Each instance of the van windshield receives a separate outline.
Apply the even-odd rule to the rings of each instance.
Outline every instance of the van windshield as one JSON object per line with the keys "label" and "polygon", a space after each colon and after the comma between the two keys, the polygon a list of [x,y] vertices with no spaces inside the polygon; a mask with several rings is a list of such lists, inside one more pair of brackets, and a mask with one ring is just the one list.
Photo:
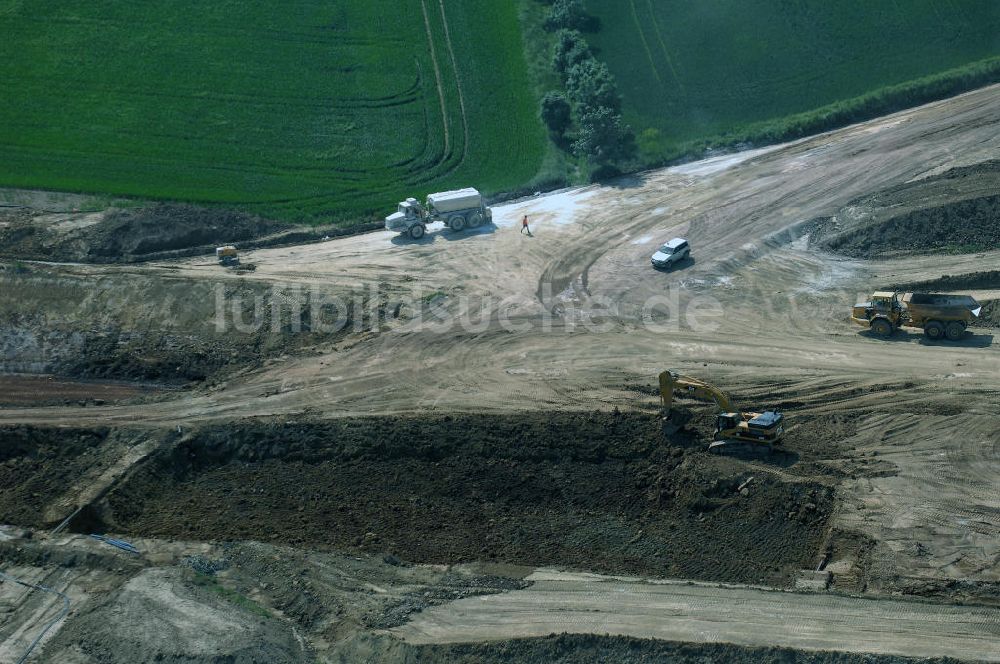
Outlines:
{"label": "van windshield", "polygon": [[675,249],[665,244],[659,249],[660,252],[668,255],[674,253]]}

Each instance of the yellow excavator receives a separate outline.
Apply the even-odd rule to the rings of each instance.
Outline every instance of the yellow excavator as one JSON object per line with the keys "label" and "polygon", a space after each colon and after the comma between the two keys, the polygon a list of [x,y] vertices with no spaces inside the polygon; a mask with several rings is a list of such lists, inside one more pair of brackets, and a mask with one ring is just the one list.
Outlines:
{"label": "yellow excavator", "polygon": [[674,431],[678,428],[672,421],[672,406],[674,397],[685,397],[715,402],[719,409],[713,441],[708,448],[709,452],[719,453],[737,448],[770,452],[784,435],[783,414],[777,411],[753,412],[737,412],[726,393],[703,381],[668,370],[659,374],[660,395],[668,423],[671,423]]}

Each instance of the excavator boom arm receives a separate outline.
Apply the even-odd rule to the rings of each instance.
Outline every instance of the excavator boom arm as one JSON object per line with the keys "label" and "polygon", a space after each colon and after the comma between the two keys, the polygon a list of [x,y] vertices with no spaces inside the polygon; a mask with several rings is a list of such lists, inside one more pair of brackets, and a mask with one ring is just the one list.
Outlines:
{"label": "excavator boom arm", "polygon": [[715,402],[721,412],[735,412],[729,397],[722,391],[702,381],[667,370],[659,375],[661,401],[665,410],[669,412],[675,395]]}

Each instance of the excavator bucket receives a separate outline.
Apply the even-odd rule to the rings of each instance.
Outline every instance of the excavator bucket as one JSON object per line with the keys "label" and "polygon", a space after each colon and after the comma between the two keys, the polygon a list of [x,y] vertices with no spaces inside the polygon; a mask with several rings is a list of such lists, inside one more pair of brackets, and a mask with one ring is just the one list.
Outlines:
{"label": "excavator bucket", "polygon": [[663,433],[667,436],[672,436],[685,427],[691,417],[689,413],[682,409],[675,409],[670,410],[667,415],[662,418],[663,425]]}

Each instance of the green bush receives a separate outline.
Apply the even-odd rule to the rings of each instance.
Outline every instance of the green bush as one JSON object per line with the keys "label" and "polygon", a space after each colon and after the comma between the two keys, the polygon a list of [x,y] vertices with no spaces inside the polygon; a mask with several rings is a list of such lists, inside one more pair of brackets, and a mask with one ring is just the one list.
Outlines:
{"label": "green bush", "polygon": [[[545,30],[558,30],[552,46],[552,69],[562,79],[567,93],[547,92],[541,103],[541,118],[548,127],[554,143],[563,150],[600,166],[594,173],[618,172],[623,163],[634,155],[636,147],[634,134],[624,122],[621,113],[621,98],[615,78],[607,66],[596,59],[581,30],[597,28],[598,22],[587,15],[580,0],[554,0],[544,25]],[[575,136],[567,133],[575,118],[579,132]]]}
{"label": "green bush", "polygon": [[631,130],[624,122],[620,113],[613,109],[604,106],[582,111],[579,120],[580,127],[578,137],[573,146],[576,153],[581,156],[586,156],[599,163],[628,158],[635,151],[634,136]]}
{"label": "green bush", "polygon": [[567,89],[570,97],[582,110],[602,108],[618,111],[621,106],[621,100],[615,79],[605,64],[592,58],[583,61],[573,66],[567,71],[566,80]]}
{"label": "green bush", "polygon": [[570,68],[582,62],[593,58],[590,48],[582,34],[578,30],[559,30],[553,50],[552,66],[557,73],[564,76]]}
{"label": "green bush", "polygon": [[561,29],[581,30],[593,28],[594,19],[587,13],[581,0],[554,0],[544,27],[551,32]]}
{"label": "green bush", "polygon": [[541,104],[541,118],[552,132],[558,136],[562,136],[570,126],[572,119],[571,106],[563,94],[558,92],[549,92],[544,97]]}

